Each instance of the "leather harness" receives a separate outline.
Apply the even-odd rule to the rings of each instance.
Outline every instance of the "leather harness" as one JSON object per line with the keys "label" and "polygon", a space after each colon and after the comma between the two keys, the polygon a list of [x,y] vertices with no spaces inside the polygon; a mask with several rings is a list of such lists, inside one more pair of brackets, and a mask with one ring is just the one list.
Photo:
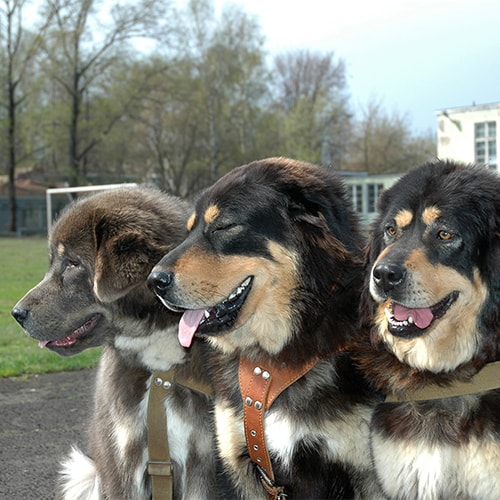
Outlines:
{"label": "leather harness", "polygon": [[[271,462],[266,445],[264,419],[265,411],[269,409],[277,396],[316,365],[320,358],[316,358],[305,364],[291,369],[285,365],[278,367],[271,367],[261,362],[253,362],[245,358],[241,358],[239,366],[239,381],[243,404],[245,437],[250,458],[256,466],[262,484],[269,496],[269,500],[279,500],[287,497],[284,487],[276,484]],[[500,387],[500,361],[486,364],[469,382],[456,382],[448,387],[430,387],[409,393],[402,399],[392,396],[387,398],[385,402],[398,401],[417,401],[466,395],[495,389]]]}
{"label": "leather harness", "polygon": [[242,357],[239,366],[239,381],[241,394],[243,402],[245,437],[250,458],[256,466],[262,484],[271,500],[280,499],[287,497],[283,486],[276,484],[271,462],[266,444],[264,418],[265,413],[271,406],[277,396],[311,369],[320,359],[316,358],[300,366],[291,368],[283,364],[278,367],[265,364],[261,362],[254,362]]}
{"label": "leather harness", "polygon": [[149,393],[147,414],[148,444],[149,461],[147,469],[152,481],[152,500],[171,500],[173,496],[173,466],[170,455],[168,441],[167,419],[164,402],[167,395],[173,384],[178,384],[206,394],[214,394],[210,386],[196,382],[191,379],[175,379],[175,368],[165,372],[158,371],[153,373]]}
{"label": "leather harness", "polygon": [[[245,437],[250,458],[256,466],[262,484],[270,500],[279,500],[287,497],[284,487],[276,484],[271,462],[266,443],[264,419],[265,413],[271,406],[277,396],[316,365],[320,358],[316,358],[298,367],[290,368],[284,364],[277,366],[271,366],[262,362],[254,362],[242,357],[239,364],[239,383],[243,404]],[[167,421],[164,402],[166,396],[174,381],[175,369],[165,372],[155,372],[152,377],[148,402],[148,447],[149,453],[148,472],[152,480],[152,500],[171,500],[173,496],[173,468],[168,446]],[[487,364],[468,382],[458,381],[447,387],[433,386],[410,392],[402,396],[391,395],[386,398],[386,402],[420,401],[467,395],[500,388],[500,361]],[[182,385],[206,394],[212,394],[211,388],[188,379],[182,381]]]}

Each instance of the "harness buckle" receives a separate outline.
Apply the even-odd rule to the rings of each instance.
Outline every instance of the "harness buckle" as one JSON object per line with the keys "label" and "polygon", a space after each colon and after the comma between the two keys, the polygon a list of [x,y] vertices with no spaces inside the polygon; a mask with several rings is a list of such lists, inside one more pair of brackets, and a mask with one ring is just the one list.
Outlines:
{"label": "harness buckle", "polygon": [[171,461],[160,461],[150,460],[147,465],[147,469],[150,476],[172,476],[173,465]]}
{"label": "harness buckle", "polygon": [[288,498],[288,495],[284,491],[284,486],[277,486],[274,481],[270,478],[266,472],[260,465],[256,464],[256,467],[260,477],[262,483],[267,492],[271,495],[273,495],[276,500],[280,500]]}

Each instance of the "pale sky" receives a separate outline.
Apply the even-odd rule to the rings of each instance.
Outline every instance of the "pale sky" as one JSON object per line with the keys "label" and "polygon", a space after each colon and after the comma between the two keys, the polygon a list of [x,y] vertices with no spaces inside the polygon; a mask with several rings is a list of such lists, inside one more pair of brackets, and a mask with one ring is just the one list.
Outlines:
{"label": "pale sky", "polygon": [[234,3],[242,5],[247,13],[256,13],[267,41],[266,46],[271,54],[292,49],[307,49],[325,52],[333,51],[346,62],[351,104],[356,108],[364,106],[374,97],[380,99],[388,112],[395,110],[402,114],[407,112],[413,131],[436,130],[436,111],[446,108],[500,102],[500,0],[246,0],[215,0],[215,4]]}

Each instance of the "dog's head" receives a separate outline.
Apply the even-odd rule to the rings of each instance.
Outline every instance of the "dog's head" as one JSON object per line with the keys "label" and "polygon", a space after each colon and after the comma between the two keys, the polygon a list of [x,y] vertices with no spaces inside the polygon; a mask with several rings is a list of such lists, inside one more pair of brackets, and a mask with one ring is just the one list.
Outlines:
{"label": "dog's head", "polygon": [[72,355],[111,340],[121,326],[122,317],[128,322],[159,315],[152,312],[159,307],[146,286],[146,279],[157,260],[186,236],[185,222],[190,212],[188,206],[176,198],[169,197],[152,188],[139,187],[135,188],[122,188],[97,194],[72,203],[63,213],[52,230],[49,239],[49,269],[42,281],[24,296],[12,310],[12,314],[30,336],[39,340],[40,344],[62,355]]}
{"label": "dog's head", "polygon": [[[309,164],[282,158],[270,158],[234,169],[202,194],[188,223],[189,234],[184,242],[161,260],[150,275],[149,281],[155,292],[167,307],[184,312],[179,329],[181,343],[188,347],[194,334],[208,336],[215,346],[226,352],[262,350],[269,354],[276,354],[304,329],[312,330],[325,314],[327,303],[353,311],[351,291],[356,288],[352,285],[361,274],[359,237],[356,222],[342,184],[331,171]],[[314,344],[326,340],[301,339],[302,343]]]}
{"label": "dog's head", "polygon": [[477,356],[495,357],[498,346],[500,291],[500,276],[498,272],[500,261],[500,178],[485,168],[438,161],[414,169],[405,175],[392,187],[383,193],[379,202],[380,216],[373,227],[369,244],[369,269],[367,289],[376,303],[375,318],[376,328],[375,333],[401,361],[415,368],[436,372],[452,370]]}

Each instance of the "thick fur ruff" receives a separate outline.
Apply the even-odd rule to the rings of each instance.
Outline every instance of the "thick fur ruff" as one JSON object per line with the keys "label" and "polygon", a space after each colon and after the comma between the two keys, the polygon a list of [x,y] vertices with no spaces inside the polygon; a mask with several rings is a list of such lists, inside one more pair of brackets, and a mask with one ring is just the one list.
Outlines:
{"label": "thick fur ruff", "polygon": [[[487,363],[498,361],[500,352],[500,178],[485,168],[437,161],[412,170],[381,196],[379,206],[380,214],[373,226],[367,252],[367,283],[362,316],[372,322],[371,345],[365,345],[365,353],[360,359],[360,366],[376,389],[401,397],[428,386],[446,387],[456,381],[467,381]],[[380,404],[374,413],[371,424],[371,450],[379,479],[386,495],[393,499],[497,498],[500,487],[500,390],[496,389],[471,395],[425,401]]]}
{"label": "thick fur ruff", "polygon": [[[89,347],[105,345],[99,364],[89,434],[88,458],[75,449],[64,462],[61,478],[62,498],[150,499],[151,495],[150,479],[147,473],[147,413],[148,393],[153,371],[175,369],[176,376],[206,382],[198,351],[204,347],[200,341],[188,351],[177,342],[177,326],[180,316],[165,309],[147,287],[146,279],[156,261],[184,238],[189,207],[179,199],[167,196],[153,188],[137,187],[108,191],[74,202],[60,217],[49,237],[50,265],[45,278],[19,301],[12,313],[29,335],[46,347],[63,356],[74,355]],[[174,464],[174,498],[211,498],[215,496],[215,466],[211,399],[203,394],[174,383],[166,393],[165,408],[171,457]]]}
{"label": "thick fur ruff", "polygon": [[369,390],[350,359],[349,346],[360,333],[356,327],[356,312],[362,285],[362,241],[342,183],[331,171],[309,164],[283,158],[271,158],[234,169],[201,195],[188,225],[189,233],[185,241],[161,260],[150,275],[149,281],[167,308],[186,310],[182,321],[181,340],[188,346],[193,336],[207,338],[213,347],[208,362],[216,392],[216,421],[219,452],[233,490],[224,492],[222,498],[267,499],[254,463],[250,460],[243,431],[243,403],[238,382],[238,364],[241,356],[270,367],[297,367],[317,357],[322,358],[310,371],[280,394],[265,415],[265,434],[276,481],[291,498],[377,498],[380,492],[371,467],[368,445],[368,425],[377,396]]}

